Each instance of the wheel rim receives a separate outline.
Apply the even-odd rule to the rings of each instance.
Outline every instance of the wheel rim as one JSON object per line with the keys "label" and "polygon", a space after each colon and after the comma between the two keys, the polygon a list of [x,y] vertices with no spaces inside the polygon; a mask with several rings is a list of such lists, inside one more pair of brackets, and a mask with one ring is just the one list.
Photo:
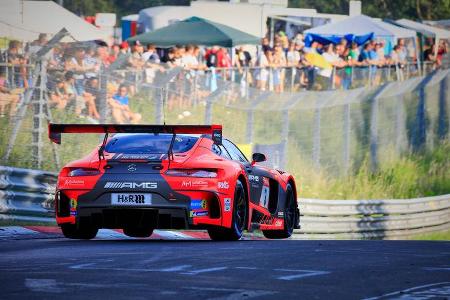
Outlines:
{"label": "wheel rim", "polygon": [[295,219],[295,207],[293,199],[293,194],[292,190],[289,190],[286,199],[287,203],[285,211],[285,225],[288,232],[292,232],[293,230]]}
{"label": "wheel rim", "polygon": [[245,221],[247,212],[247,208],[245,198],[245,196],[242,187],[237,190],[236,200],[237,199],[236,203],[235,218],[235,226],[239,233],[242,233],[245,227]]}

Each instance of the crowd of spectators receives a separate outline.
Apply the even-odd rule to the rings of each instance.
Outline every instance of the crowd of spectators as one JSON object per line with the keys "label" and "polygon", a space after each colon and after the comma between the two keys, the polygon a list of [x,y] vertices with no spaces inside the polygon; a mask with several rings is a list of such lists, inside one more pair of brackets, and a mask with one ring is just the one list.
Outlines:
{"label": "crowd of spectators", "polygon": [[[288,85],[290,90],[311,89],[315,86],[317,77],[332,78],[336,87],[350,88],[349,80],[353,67],[371,67],[396,66],[401,68],[409,62],[417,60],[412,41],[399,40],[392,50],[388,49],[383,40],[372,40],[362,45],[350,43],[344,38],[339,43],[324,45],[314,40],[307,48],[302,34],[298,34],[290,40],[285,33],[280,30],[275,36],[272,42],[267,38],[263,38],[259,47],[236,47],[233,54],[229,49],[217,46],[208,48],[191,45],[179,45],[166,49],[160,49],[151,44],[144,45],[137,41],[130,45],[126,42],[109,46],[103,42],[78,44],[60,43],[48,53],[48,77],[46,88],[50,105],[58,109],[72,108],[77,115],[88,118],[95,122],[100,120],[102,105],[106,106],[114,121],[118,123],[138,123],[143,116],[133,110],[133,95],[137,92],[135,82],[138,77],[147,83],[155,83],[162,74],[176,67],[187,70],[181,79],[193,82],[191,75],[217,73],[218,79],[244,81],[249,85],[264,90],[269,89],[282,93]],[[42,33],[36,41],[25,45],[17,41],[10,41],[8,47],[0,56],[0,116],[13,115],[25,89],[33,84],[29,62],[31,57],[48,43],[48,37]],[[441,42],[435,57],[435,46],[431,45],[423,54],[425,60],[430,61],[439,66],[448,49],[446,42]],[[104,71],[115,63],[122,72],[117,72],[107,80],[106,86],[101,86],[101,77]],[[168,99],[169,109],[175,106],[191,105],[190,99],[174,96]],[[316,59],[312,60],[310,54],[314,54]],[[344,72],[335,72],[336,68]]]}

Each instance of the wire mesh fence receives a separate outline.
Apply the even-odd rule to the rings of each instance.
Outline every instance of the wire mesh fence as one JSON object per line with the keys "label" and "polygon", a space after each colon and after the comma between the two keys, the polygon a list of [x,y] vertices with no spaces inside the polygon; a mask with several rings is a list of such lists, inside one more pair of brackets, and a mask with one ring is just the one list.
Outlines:
{"label": "wire mesh fence", "polygon": [[[276,89],[273,74],[276,70],[268,70],[268,81],[263,89],[256,80],[261,69],[193,70],[159,64],[137,68],[130,63],[133,57],[123,56],[110,65],[102,64],[87,71],[53,66],[50,59],[42,59],[31,65],[2,65],[1,79],[6,87],[0,94],[0,156],[4,165],[51,170],[55,171],[64,164],[88,153],[98,145],[101,137],[94,135],[66,135],[61,146],[52,146],[46,136],[46,124],[51,121],[57,123],[74,123],[223,124],[225,135],[237,143],[247,155],[252,151],[265,152],[269,156],[268,165],[285,169],[297,175],[305,171],[324,172],[332,176],[342,176],[354,172],[369,163],[369,168],[375,169],[383,162],[411,151],[433,148],[439,141],[448,139],[450,100],[448,90],[449,72],[445,66],[435,69],[428,65],[388,66],[373,71],[369,66],[333,70],[336,75],[323,81],[319,91],[303,89],[299,72],[308,71],[291,68],[283,68],[283,90]],[[343,84],[350,77],[350,83]],[[313,84],[320,85],[320,79]]]}

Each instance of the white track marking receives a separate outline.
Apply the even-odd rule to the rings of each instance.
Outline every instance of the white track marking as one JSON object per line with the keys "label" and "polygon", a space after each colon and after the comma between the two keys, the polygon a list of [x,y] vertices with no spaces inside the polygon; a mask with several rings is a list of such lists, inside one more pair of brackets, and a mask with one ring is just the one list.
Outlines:
{"label": "white track marking", "polygon": [[190,236],[182,233],[181,232],[164,230],[155,230],[154,232],[165,239],[192,239],[194,238]]}
{"label": "white track marking", "polygon": [[86,267],[89,267],[94,265],[97,263],[83,263],[85,264],[80,264],[69,266],[69,268],[74,269],[89,269]]}
{"label": "white track marking", "polygon": [[[450,285],[450,282],[439,282],[441,283],[436,283],[419,286],[414,287],[407,289],[397,291],[386,294],[379,296],[368,298],[362,299],[365,300],[374,300],[397,295],[402,296],[407,296],[408,299],[408,297],[407,293],[414,292],[414,290],[418,290],[420,289],[432,287],[440,285],[444,285],[446,284]],[[412,299],[414,297],[409,297],[409,299]]]}
{"label": "white track marking", "polygon": [[62,293],[66,290],[62,287],[58,285],[55,279],[34,279],[26,278],[25,281],[25,286],[29,289],[34,292],[58,293]]}
{"label": "white track marking", "polygon": [[182,273],[182,274],[189,275],[198,275],[196,274],[211,272],[224,270],[228,268],[229,267],[215,267],[213,268],[209,268],[194,270],[187,272]]}
{"label": "white track marking", "polygon": [[285,280],[289,281],[304,278],[304,277],[317,276],[324,275],[332,273],[328,271],[307,270],[301,270],[281,269],[274,269],[274,271],[287,272],[294,272],[298,274],[279,276],[276,278],[279,280]]}
{"label": "white track marking", "polygon": [[96,238],[103,239],[135,239],[127,236],[114,230],[108,229],[100,229],[97,234]]}
{"label": "white track marking", "polygon": [[186,269],[187,268],[192,267],[192,265],[180,265],[178,266],[170,267],[159,270],[162,272],[173,272],[182,271]]}
{"label": "white track marking", "polygon": [[13,238],[17,236],[26,235],[39,235],[40,233],[36,231],[24,227],[18,226],[8,226],[6,227],[0,227],[0,238]]}
{"label": "white track marking", "polygon": [[235,269],[251,270],[256,270],[259,268],[253,267],[235,267]]}

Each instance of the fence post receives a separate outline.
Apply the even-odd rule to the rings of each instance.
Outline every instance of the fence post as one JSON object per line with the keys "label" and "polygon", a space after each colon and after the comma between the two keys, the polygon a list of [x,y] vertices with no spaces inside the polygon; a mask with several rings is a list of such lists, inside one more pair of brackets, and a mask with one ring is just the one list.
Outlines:
{"label": "fence post", "polygon": [[107,119],[108,112],[107,95],[107,82],[106,69],[104,65],[102,63],[99,74],[99,85],[100,89],[99,94],[99,107],[100,123],[106,123]]}
{"label": "fence post", "polygon": [[280,162],[280,168],[284,170],[288,162],[287,160],[288,154],[288,148],[289,128],[289,110],[284,110],[282,113],[282,123],[281,137],[282,143],[281,141],[282,150]]}
{"label": "fence post", "polygon": [[450,122],[448,113],[447,109],[448,109],[447,103],[448,99],[448,77],[444,77],[441,81],[439,85],[440,86],[439,95],[439,104],[437,136],[439,140],[445,140],[447,135],[449,131]]}
{"label": "fence post", "polygon": [[207,99],[205,109],[205,117],[204,124],[212,124],[212,102]]}
{"label": "fence post", "polygon": [[[165,90],[162,86],[161,88],[157,88],[155,91],[156,96],[155,110],[155,124],[163,124],[164,103],[164,98]],[[149,91],[149,95],[151,92],[151,88]]]}
{"label": "fence post", "polygon": [[[422,149],[425,144],[426,140],[426,93],[425,89],[428,82],[431,78],[427,78],[420,83],[419,92],[419,100],[417,105],[415,123],[413,128],[412,137],[412,147],[414,151],[418,151]],[[428,77],[432,77],[430,74]]]}
{"label": "fence post", "polygon": [[313,141],[312,158],[314,165],[316,168],[320,167],[320,163],[321,139],[321,109],[317,107],[314,114]]}
{"label": "fence post", "polygon": [[247,144],[251,144],[253,141],[253,130],[254,116],[254,112],[251,108],[247,113],[247,117],[246,134],[246,142]]}
{"label": "fence post", "polygon": [[343,157],[344,175],[347,175],[349,170],[350,164],[350,144],[351,118],[350,120],[351,114],[351,109],[350,104],[346,104],[345,106],[344,104],[344,126],[343,131],[344,135],[343,138],[344,142],[343,147]]}
{"label": "fence post", "polygon": [[401,95],[396,98],[396,110],[395,115],[396,113],[395,122],[395,140],[396,154],[400,154],[403,149],[404,132],[405,124],[404,114],[403,103],[403,96]]}
{"label": "fence post", "polygon": [[376,96],[372,98],[371,106],[370,125],[370,168],[372,172],[376,171],[378,167],[378,105],[379,99],[378,101],[378,96]]}
{"label": "fence post", "polygon": [[43,119],[45,99],[44,93],[46,89],[47,80],[47,76],[46,61],[41,60],[40,65],[39,94],[35,96],[32,102],[33,112],[32,146],[32,154],[33,166],[38,169],[40,169],[42,164],[43,157],[42,156],[42,151],[43,145],[41,133],[43,129]]}

